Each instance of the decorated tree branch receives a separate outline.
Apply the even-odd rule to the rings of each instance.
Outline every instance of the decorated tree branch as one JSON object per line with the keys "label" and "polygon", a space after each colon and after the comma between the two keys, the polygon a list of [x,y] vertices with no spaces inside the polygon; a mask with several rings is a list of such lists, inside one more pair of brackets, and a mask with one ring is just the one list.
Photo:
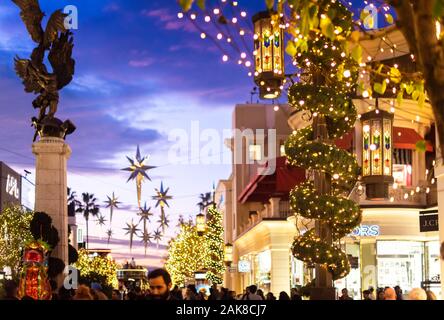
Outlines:
{"label": "decorated tree branch", "polygon": [[224,230],[222,224],[222,214],[214,207],[209,208],[207,214],[208,219],[207,226],[207,231],[204,236],[205,241],[208,246],[207,269],[207,279],[211,281],[214,284],[221,284],[223,280],[223,273],[225,272],[224,257],[224,236],[223,238]]}

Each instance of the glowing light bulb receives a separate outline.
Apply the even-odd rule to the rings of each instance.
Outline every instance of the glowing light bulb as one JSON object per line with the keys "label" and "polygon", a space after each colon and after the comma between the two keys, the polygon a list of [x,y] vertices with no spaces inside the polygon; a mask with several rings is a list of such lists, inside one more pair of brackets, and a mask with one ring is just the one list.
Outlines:
{"label": "glowing light bulb", "polygon": [[[245,54],[247,53],[243,52],[241,54],[241,58],[244,59],[245,59],[247,55]],[[256,51],[256,53],[257,53],[257,52]]]}
{"label": "glowing light bulb", "polygon": [[350,70],[345,70],[343,74],[343,75],[345,78],[349,78],[351,75],[351,74]]}
{"label": "glowing light bulb", "polygon": [[220,33],[217,34],[217,39],[220,40],[223,38],[223,35]]}
{"label": "glowing light bulb", "polygon": [[203,39],[207,38],[206,37],[206,34],[205,33],[201,33],[200,37]]}
{"label": "glowing light bulb", "polygon": [[375,144],[371,144],[370,146],[370,150],[375,151],[376,149],[376,145]]}
{"label": "glowing light bulb", "polygon": [[206,21],[204,22],[208,22],[207,23],[211,21],[211,17],[210,16],[206,16],[204,20]]}
{"label": "glowing light bulb", "polygon": [[274,105],[274,110],[276,113],[279,109],[279,106],[277,105],[275,107]]}
{"label": "glowing light bulb", "polygon": [[241,14],[241,16],[245,18],[247,15],[248,14],[244,11],[242,11]]}
{"label": "glowing light bulb", "polygon": [[191,14],[190,17],[193,21],[194,20],[196,19],[196,14]]}
{"label": "glowing light bulb", "polygon": [[240,30],[239,34],[242,36],[246,35],[245,34],[245,31],[244,30]]}
{"label": "glowing light bulb", "polygon": [[363,131],[366,133],[370,132],[370,126],[368,125],[364,125],[363,127]]}
{"label": "glowing light bulb", "polygon": [[215,8],[213,11],[214,14],[217,15],[221,12],[220,11],[218,8]]}
{"label": "glowing light bulb", "polygon": [[338,180],[340,176],[338,176],[340,175],[336,173],[333,175],[333,179]]}
{"label": "glowing light bulb", "polygon": [[179,12],[177,15],[178,18],[181,19],[185,16],[184,15],[182,12]]}
{"label": "glowing light bulb", "polygon": [[238,20],[236,19],[238,18],[234,17],[232,19],[232,23],[235,24],[236,24]]}
{"label": "glowing light bulb", "polygon": [[251,63],[252,62],[249,61],[245,62],[245,66],[248,67],[252,66],[251,65]]}
{"label": "glowing light bulb", "polygon": [[228,56],[227,55],[223,55],[222,59],[224,62],[228,61]]}
{"label": "glowing light bulb", "polygon": [[363,98],[368,98],[369,97],[369,93],[366,89],[362,94]]}

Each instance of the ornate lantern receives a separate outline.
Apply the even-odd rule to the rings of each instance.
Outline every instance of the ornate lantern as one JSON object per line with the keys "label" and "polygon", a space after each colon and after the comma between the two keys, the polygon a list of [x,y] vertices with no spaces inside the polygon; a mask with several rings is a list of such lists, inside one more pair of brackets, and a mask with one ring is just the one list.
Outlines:
{"label": "ornate lantern", "polygon": [[204,214],[201,213],[196,216],[196,227],[198,235],[201,236],[205,233],[206,227],[206,219]]}
{"label": "ornate lantern", "polygon": [[274,20],[272,16],[277,14],[271,11],[264,11],[253,16],[254,32],[254,45],[255,67],[255,82],[259,87],[259,94],[262,99],[275,99],[280,96],[285,75],[284,64],[284,39],[283,30],[280,26],[279,20]]}
{"label": "ornate lantern", "polygon": [[366,113],[361,116],[363,132],[362,145],[362,177],[363,181],[366,186],[366,195],[369,200],[382,200],[388,198],[388,186],[394,182],[392,174],[393,140],[393,114],[377,109],[377,110]]}
{"label": "ornate lantern", "polygon": [[230,266],[233,261],[233,245],[229,243],[227,243],[226,245],[225,243],[224,256],[224,261],[226,265],[226,266]]}

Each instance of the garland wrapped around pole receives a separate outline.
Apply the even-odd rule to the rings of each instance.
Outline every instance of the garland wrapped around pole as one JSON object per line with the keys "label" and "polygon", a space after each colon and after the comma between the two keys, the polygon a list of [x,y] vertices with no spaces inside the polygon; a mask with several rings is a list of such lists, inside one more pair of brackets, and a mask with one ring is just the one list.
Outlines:
{"label": "garland wrapped around pole", "polygon": [[[357,111],[352,102],[352,96],[356,90],[359,73],[359,63],[346,54],[346,42],[337,37],[329,37],[322,31],[311,34],[307,41],[307,46],[299,47],[294,57],[298,67],[303,71],[301,82],[293,85],[289,91],[289,104],[298,111],[308,113],[314,123],[325,122],[327,139],[320,139],[315,129],[311,126],[295,131],[286,142],[286,154],[290,164],[309,170],[324,173],[331,185],[327,192],[316,189],[313,181],[309,181],[297,186],[291,193],[290,198],[292,208],[297,215],[307,219],[313,219],[329,227],[331,234],[331,240],[327,241],[318,235],[315,227],[296,237],[291,250],[296,258],[310,264],[316,264],[325,266],[335,280],[345,277],[350,272],[350,265],[346,254],[335,243],[354,229],[361,222],[361,212],[358,204],[347,198],[358,178],[360,170],[355,156],[335,146],[332,140],[339,138],[352,129],[357,118]],[[329,16],[335,26],[341,28],[336,31],[345,37],[353,31],[353,20],[350,12],[338,2],[324,0],[324,5],[320,5],[321,10],[317,14],[321,22]]]}

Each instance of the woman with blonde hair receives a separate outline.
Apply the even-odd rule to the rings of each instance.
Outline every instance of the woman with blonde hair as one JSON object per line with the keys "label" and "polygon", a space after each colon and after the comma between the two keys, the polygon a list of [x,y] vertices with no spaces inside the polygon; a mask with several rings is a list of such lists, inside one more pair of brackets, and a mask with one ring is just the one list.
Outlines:
{"label": "woman with blonde hair", "polygon": [[93,300],[93,298],[90,291],[90,288],[84,285],[80,285],[76,291],[76,293],[73,298],[73,300]]}
{"label": "woman with blonde hair", "polygon": [[427,300],[437,300],[437,298],[434,292],[430,290],[427,290],[426,292],[427,296]]}

